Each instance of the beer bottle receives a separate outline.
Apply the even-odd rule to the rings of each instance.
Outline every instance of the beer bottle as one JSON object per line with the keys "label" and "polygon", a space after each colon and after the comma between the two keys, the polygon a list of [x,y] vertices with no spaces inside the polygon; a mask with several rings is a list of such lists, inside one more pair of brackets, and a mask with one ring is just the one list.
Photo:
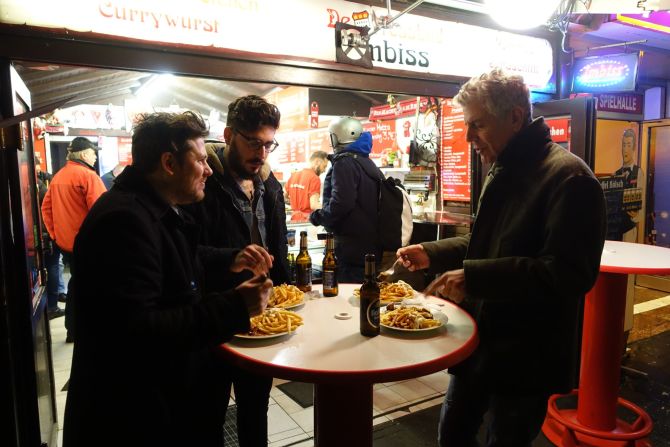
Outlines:
{"label": "beer bottle", "polygon": [[365,254],[365,280],[360,289],[360,331],[362,335],[370,337],[378,335],[380,331],[380,291],[379,286],[376,280],[376,266],[374,254]]}
{"label": "beer bottle", "polygon": [[332,233],[327,233],[326,252],[322,265],[323,279],[323,295],[327,297],[333,297],[338,295],[337,268],[337,263],[334,252],[334,238]]}
{"label": "beer bottle", "polygon": [[300,250],[296,259],[296,285],[301,291],[306,292],[311,291],[312,287],[312,261],[307,249],[307,231],[300,231]]}
{"label": "beer bottle", "polygon": [[295,284],[296,280],[296,270],[295,257],[293,253],[289,253],[288,256],[289,278],[289,283],[291,284]]}

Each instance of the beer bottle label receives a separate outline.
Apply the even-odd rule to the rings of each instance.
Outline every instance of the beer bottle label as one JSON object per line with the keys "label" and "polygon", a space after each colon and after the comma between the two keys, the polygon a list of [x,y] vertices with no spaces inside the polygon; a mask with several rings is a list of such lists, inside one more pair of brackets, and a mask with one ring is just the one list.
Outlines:
{"label": "beer bottle label", "polygon": [[331,289],[335,288],[337,286],[336,277],[335,271],[324,271],[323,274],[323,288],[324,290]]}
{"label": "beer bottle label", "polygon": [[379,328],[380,322],[380,315],[379,300],[375,300],[369,304],[366,310],[366,314],[368,322],[371,326],[375,328]]}
{"label": "beer bottle label", "polygon": [[312,271],[311,266],[306,266],[298,265],[296,283],[299,285],[312,285]]}

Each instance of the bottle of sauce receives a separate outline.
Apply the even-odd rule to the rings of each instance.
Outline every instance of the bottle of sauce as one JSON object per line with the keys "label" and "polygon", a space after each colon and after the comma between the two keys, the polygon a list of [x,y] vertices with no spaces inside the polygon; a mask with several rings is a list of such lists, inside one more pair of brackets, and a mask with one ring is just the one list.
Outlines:
{"label": "bottle of sauce", "polygon": [[300,231],[300,250],[296,259],[296,287],[303,292],[307,292],[312,290],[312,262],[307,247],[307,231]]}
{"label": "bottle of sauce", "polygon": [[323,281],[323,295],[327,297],[332,297],[337,296],[339,291],[337,277],[337,262],[334,251],[334,237],[332,233],[327,233],[326,240],[326,252],[322,263]]}
{"label": "bottle of sauce", "polygon": [[380,291],[379,286],[376,280],[376,263],[374,254],[365,254],[365,280],[360,289],[360,331],[362,335],[370,337],[379,335],[380,331]]}

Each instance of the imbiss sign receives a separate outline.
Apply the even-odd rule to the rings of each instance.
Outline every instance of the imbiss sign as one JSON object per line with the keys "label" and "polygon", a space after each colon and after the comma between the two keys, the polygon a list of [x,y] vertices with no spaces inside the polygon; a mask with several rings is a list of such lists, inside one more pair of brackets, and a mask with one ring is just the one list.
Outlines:
{"label": "imbiss sign", "polygon": [[[63,0],[48,2],[37,0],[0,0],[0,22],[50,28],[63,33],[70,31],[88,32],[125,39],[129,38],[157,42],[201,46],[263,54],[336,61],[334,27],[337,21],[372,27],[371,17],[387,15],[386,8],[376,8],[343,0],[248,0],[193,0],[186,2],[178,0]],[[542,89],[550,82],[553,74],[553,51],[549,41],[543,39],[409,14],[404,14],[391,29],[379,31],[371,38],[370,45],[374,66],[391,69],[469,77],[500,67],[523,76],[531,87]],[[353,20],[352,17],[368,17],[364,20]]]}

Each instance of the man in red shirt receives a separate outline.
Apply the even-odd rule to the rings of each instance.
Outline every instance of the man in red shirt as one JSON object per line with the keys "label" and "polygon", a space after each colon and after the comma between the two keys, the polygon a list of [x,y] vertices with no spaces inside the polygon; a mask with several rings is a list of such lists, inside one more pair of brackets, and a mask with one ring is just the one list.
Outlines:
{"label": "man in red shirt", "polygon": [[293,173],[285,186],[285,195],[290,204],[293,211],[290,221],[307,221],[311,212],[316,209],[320,208],[320,202],[321,181],[319,177],[326,169],[328,162],[327,153],[323,151],[315,151],[310,158],[310,167]]}

